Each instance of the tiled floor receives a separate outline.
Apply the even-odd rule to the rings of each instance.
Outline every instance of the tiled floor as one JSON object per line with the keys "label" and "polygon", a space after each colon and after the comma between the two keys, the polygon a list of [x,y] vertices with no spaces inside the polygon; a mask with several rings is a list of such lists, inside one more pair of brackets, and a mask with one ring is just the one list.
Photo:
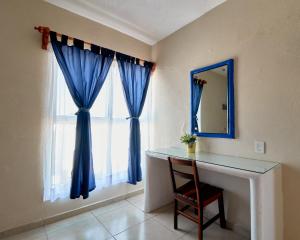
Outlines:
{"label": "tiled floor", "polygon": [[[175,239],[182,240],[188,240],[197,239],[197,227],[194,223],[179,216],[179,230],[173,230],[173,214],[171,206],[164,207],[150,214],[143,213],[143,195],[139,195],[128,199],[114,203],[86,213],[48,225],[44,227],[4,239],[7,240],[129,240],[127,239],[136,240],[171,240]],[[204,240],[243,240],[245,239],[230,231],[222,229],[217,225],[213,223],[204,233]]]}

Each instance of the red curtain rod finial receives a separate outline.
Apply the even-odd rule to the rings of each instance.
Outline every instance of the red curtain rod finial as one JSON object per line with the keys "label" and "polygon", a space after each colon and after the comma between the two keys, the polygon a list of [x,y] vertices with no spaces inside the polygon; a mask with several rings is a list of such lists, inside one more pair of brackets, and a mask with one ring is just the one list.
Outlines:
{"label": "red curtain rod finial", "polygon": [[47,50],[48,43],[49,41],[50,29],[48,27],[44,27],[40,26],[38,27],[34,27],[34,29],[40,32],[41,34],[42,32],[42,49]]}
{"label": "red curtain rod finial", "polygon": [[156,69],[156,64],[154,63],[152,67],[151,72],[152,74]]}

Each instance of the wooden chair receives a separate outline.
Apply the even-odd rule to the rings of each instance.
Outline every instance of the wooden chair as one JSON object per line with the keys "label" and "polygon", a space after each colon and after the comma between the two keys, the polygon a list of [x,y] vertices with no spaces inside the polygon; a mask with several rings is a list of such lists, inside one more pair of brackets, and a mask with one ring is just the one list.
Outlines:
{"label": "wooden chair", "polygon": [[[222,228],[226,228],[226,223],[224,210],[223,195],[223,189],[216,187],[210,185],[199,181],[198,173],[196,164],[196,160],[182,160],[174,158],[168,158],[171,176],[174,195],[174,229],[178,229],[178,222],[177,218],[179,214],[193,221],[198,224],[198,240],[203,240],[203,230],[205,229],[215,221],[220,218],[220,224]],[[218,200],[219,213],[205,223],[204,224],[203,217],[203,208],[216,200]],[[180,166],[191,167],[192,173],[185,172],[174,169],[174,165],[180,167]],[[175,175],[179,177],[189,181],[179,187],[177,187]],[[190,214],[185,211],[191,207],[195,211]],[[182,207],[180,209],[177,203],[181,203]]]}

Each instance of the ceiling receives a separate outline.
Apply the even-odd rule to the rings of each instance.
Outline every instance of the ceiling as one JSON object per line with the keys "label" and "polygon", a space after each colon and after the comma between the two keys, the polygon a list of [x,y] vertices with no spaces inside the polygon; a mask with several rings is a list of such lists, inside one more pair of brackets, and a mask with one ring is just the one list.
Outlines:
{"label": "ceiling", "polygon": [[47,2],[102,24],[131,36],[148,44],[152,45],[196,19],[220,4],[227,0],[46,0]]}

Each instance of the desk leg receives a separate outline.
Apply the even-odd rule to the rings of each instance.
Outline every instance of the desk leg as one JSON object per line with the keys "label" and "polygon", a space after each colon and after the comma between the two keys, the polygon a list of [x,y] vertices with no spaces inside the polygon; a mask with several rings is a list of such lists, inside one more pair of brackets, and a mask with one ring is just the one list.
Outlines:
{"label": "desk leg", "polygon": [[171,181],[169,171],[168,164],[167,160],[154,158],[155,157],[146,156],[146,167],[144,187],[145,191],[145,212],[150,212],[163,206],[173,201],[173,197]]}
{"label": "desk leg", "polygon": [[250,200],[251,220],[251,240],[260,240],[259,234],[260,232],[260,227],[261,225],[259,224],[260,218],[260,203],[259,198],[260,200],[260,194],[259,179],[257,178],[250,178]]}
{"label": "desk leg", "polygon": [[271,171],[261,175],[254,178],[250,178],[251,216],[251,240],[283,240],[282,203],[282,194],[281,171],[281,167],[277,167]]}

